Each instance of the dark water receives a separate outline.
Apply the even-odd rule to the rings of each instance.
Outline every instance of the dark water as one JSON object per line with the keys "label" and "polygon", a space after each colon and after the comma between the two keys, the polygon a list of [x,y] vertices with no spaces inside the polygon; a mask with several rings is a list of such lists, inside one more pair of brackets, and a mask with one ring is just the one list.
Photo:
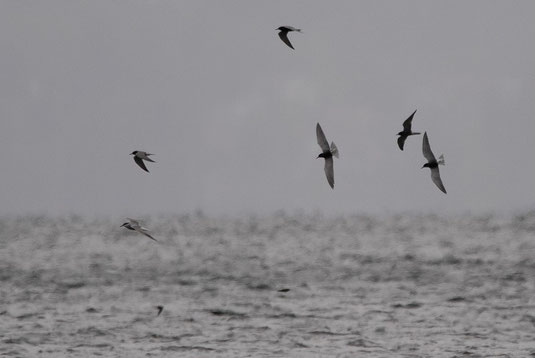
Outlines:
{"label": "dark water", "polygon": [[[279,214],[241,219],[214,219],[199,215],[146,218],[143,223],[153,231],[159,243],[118,227],[122,223],[73,217],[61,219],[38,217],[5,218],[0,220],[0,356],[12,357],[415,357],[535,357],[535,213],[508,217],[486,216],[439,217],[410,215],[389,217],[298,215]],[[164,306],[163,312],[157,317],[157,305]]]}

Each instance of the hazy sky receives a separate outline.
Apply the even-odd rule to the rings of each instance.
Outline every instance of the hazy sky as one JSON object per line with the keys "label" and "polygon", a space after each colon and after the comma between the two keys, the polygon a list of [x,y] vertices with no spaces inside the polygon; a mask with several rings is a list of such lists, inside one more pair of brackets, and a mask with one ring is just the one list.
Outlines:
{"label": "hazy sky", "polygon": [[[421,211],[448,212],[521,210],[535,208],[534,178],[535,128],[535,2],[531,1],[211,1],[48,1],[0,1],[0,150],[3,164],[0,185],[0,214],[20,213],[140,215],[201,210],[210,213],[262,213],[282,209],[320,209],[326,212],[376,212]],[[405,119],[417,108],[412,129],[427,132],[435,155],[445,154],[446,166],[440,168],[448,195],[443,194],[432,184],[428,169],[422,169],[421,136],[408,138],[403,153],[397,148],[396,135]],[[335,161],[335,190],[326,181],[315,135],[315,124],[320,121],[328,140],[337,142],[341,158]],[[143,172],[128,154],[136,149],[152,152],[157,163],[148,163],[150,174]],[[275,29],[284,24],[304,29],[302,34],[290,33],[295,52],[281,42]]]}

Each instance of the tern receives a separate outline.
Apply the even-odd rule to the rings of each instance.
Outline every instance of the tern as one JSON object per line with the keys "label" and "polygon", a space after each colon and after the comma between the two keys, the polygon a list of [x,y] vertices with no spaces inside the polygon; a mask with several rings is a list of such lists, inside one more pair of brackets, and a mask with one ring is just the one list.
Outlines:
{"label": "tern", "polygon": [[138,221],[133,219],[127,218],[128,222],[122,224],[121,227],[124,227],[130,230],[136,231],[140,233],[157,242],[157,241],[154,237],[149,234],[149,230],[141,226]]}
{"label": "tern", "polygon": [[278,35],[283,42],[292,49],[294,49],[294,48],[288,38],[288,32],[292,32],[293,31],[298,32],[302,32],[301,29],[298,29],[291,26],[281,26],[277,29],[275,29],[280,31]]}
{"label": "tern", "polygon": [[416,109],[403,123],[403,131],[402,131],[397,134],[399,137],[397,140],[399,148],[403,151],[404,143],[408,136],[422,134],[418,132],[412,132],[411,128],[412,124],[412,119],[416,112]]}
{"label": "tern", "polygon": [[434,183],[443,193],[447,194],[446,190],[441,180],[439,168],[439,165],[445,165],[444,155],[440,156],[438,162],[431,150],[427,134],[425,131],[423,139],[422,149],[424,157],[429,161],[423,165],[422,169],[426,167],[431,169],[431,178]]}
{"label": "tern", "polygon": [[159,306],[156,306],[157,311],[158,309],[157,316],[159,316],[161,314],[164,308],[165,307],[161,305],[157,305]]}
{"label": "tern", "polygon": [[152,155],[154,155],[153,154],[142,151],[138,151],[136,150],[129,154],[134,156],[134,160],[138,165],[140,167],[147,172],[149,172],[143,161],[144,160],[151,162],[156,162],[150,158],[148,157]]}
{"label": "tern", "polygon": [[318,144],[322,150],[322,154],[319,154],[317,158],[325,158],[325,163],[324,170],[329,184],[334,190],[334,177],[333,160],[333,156],[339,159],[339,152],[334,142],[331,142],[330,146],[322,129],[319,123],[317,123],[316,130],[317,140]]}

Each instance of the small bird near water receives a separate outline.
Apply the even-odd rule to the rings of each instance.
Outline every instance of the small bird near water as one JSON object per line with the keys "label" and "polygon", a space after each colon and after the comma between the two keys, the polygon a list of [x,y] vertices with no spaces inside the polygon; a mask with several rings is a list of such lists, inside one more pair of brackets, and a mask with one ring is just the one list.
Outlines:
{"label": "small bird near water", "polygon": [[333,160],[333,156],[339,159],[339,152],[334,142],[331,142],[330,146],[322,129],[319,123],[317,123],[316,130],[317,140],[318,144],[322,150],[322,154],[319,154],[317,158],[325,158],[325,163],[324,170],[329,184],[334,190],[334,177]]}
{"label": "small bird near water", "polygon": [[165,307],[161,305],[157,305],[159,306],[156,306],[157,311],[158,309],[157,316],[159,316],[161,314],[164,308]]}
{"label": "small bird near water", "polygon": [[424,134],[422,148],[424,157],[429,161],[423,165],[422,168],[430,168],[431,172],[431,178],[434,183],[443,193],[447,194],[446,190],[443,184],[440,176],[439,165],[445,165],[444,155],[440,156],[438,162],[431,150],[428,138],[426,131]]}
{"label": "small bird near water", "polygon": [[403,131],[399,132],[397,135],[399,136],[397,141],[398,143],[399,148],[403,151],[404,143],[408,136],[422,134],[418,132],[412,132],[411,128],[412,124],[412,120],[416,112],[416,109],[403,123]]}
{"label": "small bird near water", "polygon": [[301,29],[298,29],[291,26],[281,26],[277,29],[275,29],[280,31],[278,35],[283,42],[292,49],[294,49],[294,48],[288,38],[288,32],[293,32],[293,31],[302,33]]}
{"label": "small bird near water", "polygon": [[134,160],[138,166],[142,168],[144,171],[149,172],[143,161],[144,160],[151,162],[155,162],[155,161],[148,157],[152,155],[154,155],[153,154],[142,151],[138,151],[136,150],[129,154],[133,156]]}
{"label": "small bird near water", "polygon": [[154,237],[149,234],[149,230],[141,226],[138,221],[133,219],[127,218],[128,222],[122,224],[121,227],[124,227],[130,230],[136,231],[140,233],[157,242],[157,241]]}

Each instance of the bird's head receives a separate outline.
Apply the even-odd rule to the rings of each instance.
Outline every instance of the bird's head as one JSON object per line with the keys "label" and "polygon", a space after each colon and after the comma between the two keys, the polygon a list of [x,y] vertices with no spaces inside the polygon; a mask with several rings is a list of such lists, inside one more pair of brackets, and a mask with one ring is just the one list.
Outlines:
{"label": "bird's head", "polygon": [[282,31],[286,29],[282,26],[279,27],[275,30],[277,30]]}
{"label": "bird's head", "polygon": [[429,169],[429,166],[430,168],[429,163],[425,163],[422,167],[421,169],[428,167]]}
{"label": "bird's head", "polygon": [[133,152],[129,154],[131,155],[135,155],[139,152],[137,151],[133,151]]}
{"label": "bird's head", "polygon": [[321,158],[325,158],[325,153],[321,153],[321,155],[320,153],[316,159]]}
{"label": "bird's head", "polygon": [[125,222],[127,223],[123,223],[121,226],[121,227],[125,227],[129,225],[129,223]]}
{"label": "bird's head", "polygon": [[402,130],[401,132],[397,133],[398,136],[404,135],[403,134]]}

